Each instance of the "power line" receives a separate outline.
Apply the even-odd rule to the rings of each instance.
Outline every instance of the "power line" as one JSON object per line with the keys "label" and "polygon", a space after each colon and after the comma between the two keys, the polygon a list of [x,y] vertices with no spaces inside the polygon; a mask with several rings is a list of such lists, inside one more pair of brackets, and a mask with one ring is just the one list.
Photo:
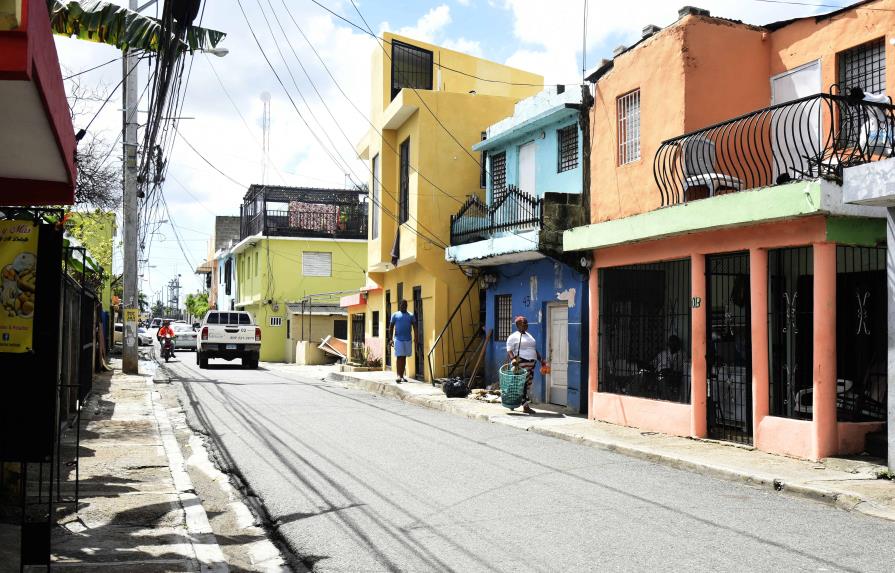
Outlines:
{"label": "power line", "polygon": [[73,78],[90,72],[103,67],[110,64],[120,60],[125,56],[121,56],[103,63],[89,68],[73,74],[63,77],[63,80],[68,80]]}
{"label": "power line", "polygon": [[222,171],[212,163],[188,141],[176,127],[174,129],[176,136],[179,136],[197,156],[198,156],[208,165],[218,173],[236,185],[246,189],[247,186],[234,179]]}
{"label": "power line", "polygon": [[753,0],[751,1],[764,3],[802,6],[826,8],[845,9],[853,8],[862,10],[886,12],[895,12],[895,9],[883,8],[875,8],[852,5],[839,5],[820,3],[815,3],[803,2],[792,0]]}

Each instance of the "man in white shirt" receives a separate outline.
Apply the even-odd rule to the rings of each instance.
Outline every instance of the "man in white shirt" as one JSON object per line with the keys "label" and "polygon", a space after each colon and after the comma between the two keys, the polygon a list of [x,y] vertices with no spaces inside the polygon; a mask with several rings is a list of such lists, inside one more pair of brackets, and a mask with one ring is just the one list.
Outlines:
{"label": "man in white shirt", "polygon": [[536,340],[528,331],[528,320],[522,315],[516,317],[515,322],[517,330],[507,338],[506,345],[508,360],[511,365],[518,357],[518,366],[525,369],[527,373],[524,395],[523,411],[530,414],[535,412],[530,406],[533,375],[536,362],[541,361],[541,356],[538,351]]}

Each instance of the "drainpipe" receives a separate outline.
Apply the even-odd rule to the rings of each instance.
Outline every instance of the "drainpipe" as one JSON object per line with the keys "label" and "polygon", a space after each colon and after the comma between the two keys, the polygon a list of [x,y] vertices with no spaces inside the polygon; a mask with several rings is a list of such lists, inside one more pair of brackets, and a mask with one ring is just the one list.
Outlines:
{"label": "drainpipe", "polygon": [[887,451],[888,467],[891,472],[895,472],[895,304],[892,303],[895,299],[895,207],[887,207],[887,225],[886,238],[887,250],[886,254],[887,260],[887,284],[889,304],[887,306],[887,331],[888,345],[887,368]]}

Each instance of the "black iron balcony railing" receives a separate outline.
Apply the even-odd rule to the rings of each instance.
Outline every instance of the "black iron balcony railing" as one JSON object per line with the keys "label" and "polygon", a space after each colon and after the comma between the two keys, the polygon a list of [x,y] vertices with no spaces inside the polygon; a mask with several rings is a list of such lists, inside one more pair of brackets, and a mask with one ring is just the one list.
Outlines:
{"label": "black iron balcony railing", "polygon": [[469,197],[457,214],[451,216],[451,245],[455,246],[486,239],[498,232],[517,232],[536,228],[541,225],[542,207],[542,199],[533,196],[511,185],[490,207],[474,195]]}
{"label": "black iron balcony railing", "polygon": [[257,234],[268,236],[322,237],[326,238],[367,239],[368,204],[361,201],[362,192],[352,191],[253,186],[246,195],[241,212],[241,239]]}
{"label": "black iron balcony railing", "polygon": [[662,205],[667,206],[724,193],[781,184],[791,181],[823,178],[841,182],[842,168],[893,156],[895,128],[895,106],[862,99],[863,93],[848,97],[829,94],[817,94],[749,113],[663,142],[654,157],[654,176],[662,197]]}

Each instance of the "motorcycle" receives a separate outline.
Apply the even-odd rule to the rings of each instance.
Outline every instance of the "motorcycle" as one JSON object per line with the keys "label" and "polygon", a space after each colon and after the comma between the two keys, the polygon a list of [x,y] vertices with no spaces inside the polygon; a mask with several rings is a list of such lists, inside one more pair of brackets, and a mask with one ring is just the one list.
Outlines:
{"label": "motorcycle", "polygon": [[170,335],[166,335],[161,341],[161,354],[167,364],[171,356],[173,356],[173,339]]}

